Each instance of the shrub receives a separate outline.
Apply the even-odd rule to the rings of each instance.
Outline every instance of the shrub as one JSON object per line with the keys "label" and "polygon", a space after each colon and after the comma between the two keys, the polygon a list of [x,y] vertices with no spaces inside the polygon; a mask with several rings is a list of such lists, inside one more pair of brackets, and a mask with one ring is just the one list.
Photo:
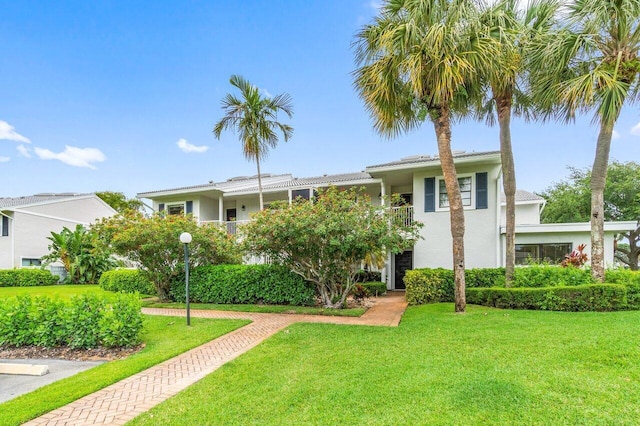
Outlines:
{"label": "shrub", "polygon": [[146,276],[136,269],[117,269],[103,273],[99,280],[99,284],[102,289],[109,291],[129,293],[137,293],[149,295],[155,294],[155,289],[153,285]]}
{"label": "shrub", "polygon": [[617,284],[586,284],[588,285],[526,288],[501,288],[497,287],[487,288],[468,288],[466,294],[468,303],[507,309],[525,309],[563,311],[610,311],[626,309],[627,307],[625,286]]}
{"label": "shrub", "polygon": [[565,268],[554,266],[531,266],[527,267],[516,268],[514,275],[513,287],[539,287],[562,286],[572,286],[589,284],[593,283],[589,270],[577,268]]}
{"label": "shrub", "polygon": [[386,283],[378,281],[371,281],[367,282],[361,283],[361,286],[368,290],[371,296],[378,296],[386,294],[387,289],[386,287]]}
{"label": "shrub", "polygon": [[366,288],[361,284],[357,283],[352,287],[351,291],[351,295],[355,301],[362,301],[366,298],[370,297],[372,295],[371,294],[367,288]]}
{"label": "shrub", "polygon": [[10,287],[43,286],[54,285],[58,283],[58,277],[47,270],[43,269],[38,269],[25,268],[21,269],[14,269],[0,270],[0,287]]}
{"label": "shrub", "polygon": [[[190,276],[190,301],[203,303],[238,304],[252,304],[256,303],[298,305],[313,305],[315,301],[315,294],[314,287],[299,276],[281,265],[215,265],[195,267]],[[171,287],[171,296],[173,300],[185,302],[185,285],[184,280],[173,280]]]}
{"label": "shrub", "polygon": [[0,346],[23,346],[30,345],[50,347],[68,346],[74,348],[87,348],[99,346],[118,347],[136,345],[139,341],[139,334],[142,328],[142,315],[140,311],[140,303],[138,295],[118,294],[112,302],[94,295],[85,295],[74,298],[68,303],[43,297],[32,299],[29,295],[0,301]]}
{"label": "shrub", "polygon": [[381,272],[359,270],[354,277],[354,282],[360,283],[375,282],[380,282],[382,278],[381,277]]}
{"label": "shrub", "polygon": [[629,309],[640,309],[640,271],[634,271],[626,269],[614,269],[605,271],[605,283],[621,284],[626,286],[627,290],[627,304]]}
{"label": "shrub", "polygon": [[[411,305],[421,304],[453,300],[453,271],[440,268],[436,269],[427,269],[411,270],[406,273],[404,279],[406,290],[406,296],[407,302]],[[450,287],[452,293],[446,294]]]}

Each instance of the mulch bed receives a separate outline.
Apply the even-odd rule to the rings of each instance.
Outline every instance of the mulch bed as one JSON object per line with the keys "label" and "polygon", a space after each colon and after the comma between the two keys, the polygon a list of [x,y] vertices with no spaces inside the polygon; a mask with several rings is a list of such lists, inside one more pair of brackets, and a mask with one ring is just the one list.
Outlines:
{"label": "mulch bed", "polygon": [[137,346],[128,348],[106,348],[102,347],[87,349],[75,349],[67,347],[47,348],[33,346],[29,346],[14,348],[0,347],[0,359],[59,359],[75,361],[107,361],[123,359],[134,353],[139,351],[145,347],[144,343]]}

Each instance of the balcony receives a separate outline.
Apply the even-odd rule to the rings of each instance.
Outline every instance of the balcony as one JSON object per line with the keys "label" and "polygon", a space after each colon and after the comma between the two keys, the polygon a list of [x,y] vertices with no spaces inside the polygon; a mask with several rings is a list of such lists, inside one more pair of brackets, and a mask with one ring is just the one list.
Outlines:
{"label": "balcony", "polygon": [[414,221],[414,211],[413,206],[403,206],[399,207],[392,207],[391,212],[395,217],[399,217],[405,226],[410,226]]}

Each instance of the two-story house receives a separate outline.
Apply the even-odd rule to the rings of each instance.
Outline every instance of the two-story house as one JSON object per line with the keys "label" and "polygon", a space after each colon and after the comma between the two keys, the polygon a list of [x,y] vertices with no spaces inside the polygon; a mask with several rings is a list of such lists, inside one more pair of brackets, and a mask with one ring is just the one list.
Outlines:
{"label": "two-story house", "polygon": [[[399,193],[410,206],[402,207],[404,216],[424,223],[421,240],[410,250],[388,258],[382,275],[389,289],[400,289],[404,287],[402,279],[406,270],[423,267],[452,267],[452,244],[448,200],[440,162],[437,156],[417,155],[387,163],[369,166],[362,172],[306,178],[296,178],[289,174],[275,175],[262,175],[264,201],[267,206],[272,201],[312,197],[315,189],[332,185],[342,188],[364,187],[374,203],[388,194]],[[467,268],[504,266],[504,201],[501,190],[501,171],[500,152],[455,152],[454,156],[465,212],[465,257]],[[236,225],[250,219],[250,214],[259,210],[257,176],[232,178],[222,182],[211,182],[201,185],[139,193],[137,197],[151,199],[154,211],[163,211],[169,214],[191,214],[201,222],[214,222],[226,227],[229,232],[235,232]],[[557,263],[577,245],[590,242],[589,223],[540,225],[540,213],[544,205],[544,199],[527,191],[518,191],[516,197],[516,250],[517,262],[523,264],[533,259]],[[605,224],[606,263],[613,264],[614,234],[635,228],[635,222],[619,222]]]}

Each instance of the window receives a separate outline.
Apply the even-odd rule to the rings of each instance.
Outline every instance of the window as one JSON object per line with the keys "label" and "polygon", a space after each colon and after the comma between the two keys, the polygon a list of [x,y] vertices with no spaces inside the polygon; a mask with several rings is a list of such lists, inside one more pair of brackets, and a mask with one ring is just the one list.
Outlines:
{"label": "window", "polygon": [[9,218],[6,216],[2,216],[1,229],[1,236],[9,236]]}
{"label": "window", "polygon": [[309,200],[310,196],[309,197],[310,190],[308,189],[303,189],[299,190],[292,190],[291,192],[291,196],[292,200],[296,200],[298,198],[302,198],[306,200]]}
{"label": "window", "polygon": [[[458,183],[459,183],[463,206],[467,207],[472,206],[472,176],[466,176],[464,177],[458,177]],[[439,179],[439,194],[438,198],[439,202],[439,208],[449,208],[449,201],[445,183],[444,179]]]}
{"label": "window", "polygon": [[37,258],[22,258],[21,263],[22,267],[40,267],[41,265],[41,260]]}
{"label": "window", "polygon": [[169,215],[183,215],[185,210],[185,208],[184,204],[177,204],[175,205],[171,205],[167,206],[167,210]]}
{"label": "window", "polygon": [[531,262],[545,262],[553,264],[557,264],[561,263],[565,255],[569,254],[572,250],[572,243],[545,243],[543,244],[516,244],[515,249],[515,263],[521,265],[528,264]]}

